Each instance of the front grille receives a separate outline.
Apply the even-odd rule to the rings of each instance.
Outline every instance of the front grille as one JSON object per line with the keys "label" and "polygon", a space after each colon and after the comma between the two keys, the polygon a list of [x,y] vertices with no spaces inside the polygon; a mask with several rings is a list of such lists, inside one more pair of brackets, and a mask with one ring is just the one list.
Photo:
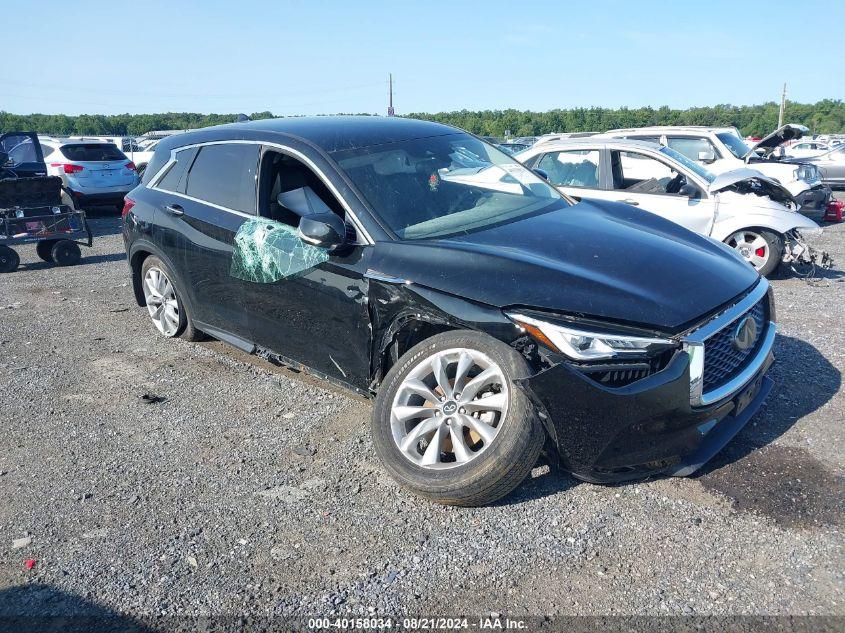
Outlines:
{"label": "front grille", "polygon": [[[703,387],[704,393],[721,386],[733,379],[755,356],[764,337],[768,319],[768,300],[765,296],[751,309],[720,330],[705,341]],[[748,316],[752,316],[757,326],[756,338],[751,346],[744,350],[738,349],[733,342],[737,326]]]}

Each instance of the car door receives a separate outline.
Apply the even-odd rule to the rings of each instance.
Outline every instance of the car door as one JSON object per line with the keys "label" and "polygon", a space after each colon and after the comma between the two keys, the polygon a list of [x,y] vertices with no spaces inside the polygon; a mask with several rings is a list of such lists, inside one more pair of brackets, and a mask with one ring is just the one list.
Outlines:
{"label": "car door", "polygon": [[[279,148],[267,148],[263,155],[259,193],[259,211],[272,230],[282,237],[271,246],[266,239],[267,232],[257,233],[259,263],[264,269],[244,283],[244,304],[249,315],[251,335],[256,344],[297,363],[364,391],[369,386],[371,333],[366,274],[372,249],[363,235],[357,235],[348,221],[349,244],[336,252],[329,252],[302,241],[297,235],[298,215],[284,211],[275,202],[282,190],[309,188],[341,216],[349,212],[343,203],[327,186],[328,176],[316,172]],[[252,241],[246,233],[240,243],[242,248],[251,249]],[[282,264],[281,269],[265,269],[273,260]]]}
{"label": "car door", "polygon": [[156,211],[156,241],[175,266],[189,296],[193,317],[200,329],[236,345],[249,349],[250,331],[243,303],[243,282],[230,274],[236,233],[246,221],[255,217],[256,201],[256,179],[260,145],[248,143],[226,142],[204,145],[176,152],[176,162],[155,183],[153,188],[162,191]]}
{"label": "car door", "polygon": [[609,188],[595,192],[594,197],[629,204],[666,218],[698,233],[709,235],[715,219],[716,201],[699,188],[699,195],[693,198],[678,194],[680,175],[698,187],[697,182],[679,165],[658,159],[651,155],[637,151],[614,150],[609,150]]}
{"label": "car door", "polygon": [[47,176],[47,171],[42,150],[36,134],[31,132],[12,132],[0,135],[0,150],[6,153],[9,157],[6,164],[0,167],[12,171],[19,177]]}

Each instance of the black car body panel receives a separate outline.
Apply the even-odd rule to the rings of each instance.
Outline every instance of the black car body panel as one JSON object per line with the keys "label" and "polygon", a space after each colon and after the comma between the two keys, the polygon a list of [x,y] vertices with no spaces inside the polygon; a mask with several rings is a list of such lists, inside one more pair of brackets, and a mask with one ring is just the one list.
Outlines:
{"label": "black car body panel", "polygon": [[621,203],[583,201],[562,212],[549,213],[465,235],[415,242],[392,242],[377,245],[372,264],[377,270],[426,286],[499,307],[522,305],[555,312],[595,317],[675,333],[713,309],[737,297],[755,283],[757,275],[744,261],[728,256],[722,246],[662,218]]}
{"label": "black car body panel", "polygon": [[[531,370],[517,382],[534,401],[565,463],[580,477],[602,482],[682,468],[685,457],[706,452],[759,406],[760,397],[738,417],[734,394],[704,408],[690,404],[690,356],[681,348],[680,337],[737,301],[761,281],[757,273],[725,247],[661,218],[624,204],[590,201],[469,232],[424,240],[399,241],[329,154],[334,151],[401,140],[462,133],[454,128],[428,122],[372,117],[323,117],[237,123],[169,137],[160,143],[142,184],[128,195],[136,203],[124,220],[124,234],[136,298],[144,306],[139,273],[144,256],[158,255],[172,272],[198,328],[239,347],[299,367],[368,395],[375,393],[389,366],[420,338],[446,330],[470,329],[484,332],[522,352]],[[150,186],[178,148],[230,142],[259,143],[302,161],[319,175],[353,215],[356,239],[311,268],[261,283],[238,278],[231,273],[236,234],[252,215],[222,208],[185,195],[184,181],[170,193]],[[656,371],[623,387],[604,387],[565,358],[542,347],[504,313],[515,308],[556,317],[668,335],[679,342],[671,358]]]}
{"label": "black car body panel", "polygon": [[[572,473],[583,479],[599,483],[622,481],[658,472],[678,472],[686,466],[702,465],[695,460],[699,451],[715,453],[741,429],[771,389],[771,381],[763,376],[772,360],[768,359],[756,378],[765,379],[754,401],[739,415],[735,415],[737,402],[729,400],[703,407],[692,407],[689,400],[690,364],[686,353],[678,350],[663,371],[619,389],[605,388],[561,362],[527,380],[526,384],[551,421],[552,436],[564,463]],[[692,474],[696,467],[681,474]]]}

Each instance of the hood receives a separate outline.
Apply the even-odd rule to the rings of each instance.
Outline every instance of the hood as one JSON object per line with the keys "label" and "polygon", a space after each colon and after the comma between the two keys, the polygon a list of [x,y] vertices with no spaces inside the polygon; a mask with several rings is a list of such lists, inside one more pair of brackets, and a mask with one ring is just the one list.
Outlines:
{"label": "hood", "polygon": [[523,307],[577,315],[583,315],[675,333],[738,296],[755,284],[759,276],[752,268],[718,242],[689,231],[663,218],[621,203],[585,200],[571,207],[463,235],[429,240],[377,243],[371,266],[380,273],[496,307]]}
{"label": "hood", "polygon": [[751,151],[746,156],[756,153],[758,149],[764,149],[766,155],[786,141],[799,139],[810,130],[806,126],[794,124],[786,124],[763,138],[752,147]]}
{"label": "hood", "polygon": [[748,168],[742,168],[718,174],[708,188],[712,194],[729,188],[734,187],[741,193],[753,193],[770,197],[774,201],[789,205],[796,203],[792,193],[776,180],[767,176],[756,170]]}

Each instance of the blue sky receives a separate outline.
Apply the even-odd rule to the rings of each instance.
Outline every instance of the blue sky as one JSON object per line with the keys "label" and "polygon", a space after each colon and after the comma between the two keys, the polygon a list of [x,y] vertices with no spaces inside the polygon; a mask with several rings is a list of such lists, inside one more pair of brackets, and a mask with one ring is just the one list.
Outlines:
{"label": "blue sky", "polygon": [[0,109],[16,113],[139,113],[178,111],[231,113],[269,110],[278,115],[347,112],[384,113],[387,103],[387,74],[394,73],[396,113],[509,108],[542,110],[583,106],[656,106],[686,107],[721,103],[750,104],[778,100],[783,81],[787,81],[790,99],[803,102],[845,97],[845,69],[840,25],[845,24],[845,2],[838,0],[800,2],[721,0],[697,2],[531,0],[522,2],[358,1],[263,2],[255,0],[191,2],[144,0],[133,2],[75,0],[71,2],[2,0],[4,62],[0,66]]}

